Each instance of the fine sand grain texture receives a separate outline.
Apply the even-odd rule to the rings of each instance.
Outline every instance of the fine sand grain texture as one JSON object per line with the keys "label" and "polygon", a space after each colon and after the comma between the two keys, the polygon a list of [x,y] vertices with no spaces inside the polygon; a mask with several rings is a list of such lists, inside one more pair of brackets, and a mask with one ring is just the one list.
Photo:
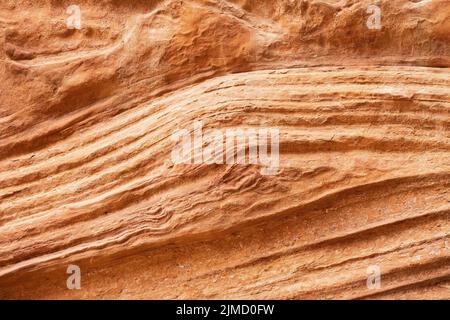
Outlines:
{"label": "fine sand grain texture", "polygon": [[[166,0],[79,0],[81,29],[68,27],[70,0],[0,0],[0,299],[450,299],[450,0]],[[262,175],[260,164],[173,163],[174,131],[185,129],[192,133],[195,121],[203,122],[203,129],[279,129],[279,169],[276,175]],[[68,265],[81,267],[81,290],[67,289]],[[380,28],[370,28],[368,8],[375,2],[381,10]],[[366,285],[374,265],[381,273],[381,285],[375,288]]]}

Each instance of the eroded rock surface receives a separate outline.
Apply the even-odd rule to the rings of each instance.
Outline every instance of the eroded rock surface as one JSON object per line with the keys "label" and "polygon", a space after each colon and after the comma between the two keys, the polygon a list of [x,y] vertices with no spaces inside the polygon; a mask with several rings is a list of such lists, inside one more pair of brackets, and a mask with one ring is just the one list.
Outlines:
{"label": "eroded rock surface", "polygon": [[[368,29],[370,1],[342,0],[179,0],[159,1],[79,0],[81,30],[67,27],[69,1],[33,0],[2,0],[0,10],[0,298],[259,298],[333,298],[450,298],[450,2],[445,0],[375,1],[381,10],[381,29]],[[177,129],[190,129],[200,119],[206,128],[277,128],[280,133],[280,171],[275,176],[262,175],[258,165],[174,164],[170,159],[175,142],[170,138]],[[69,290],[66,286],[68,264],[81,267],[81,290]],[[377,265],[381,273],[381,288],[367,288],[367,269]]]}

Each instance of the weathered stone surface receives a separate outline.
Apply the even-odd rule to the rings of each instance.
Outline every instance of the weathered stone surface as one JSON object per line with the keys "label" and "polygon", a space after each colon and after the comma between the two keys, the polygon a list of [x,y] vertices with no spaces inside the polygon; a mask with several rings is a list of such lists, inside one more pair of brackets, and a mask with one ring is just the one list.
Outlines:
{"label": "weathered stone surface", "polygon": [[[81,11],[81,29],[68,29],[66,24],[68,1],[34,0],[3,0],[0,9],[0,298],[259,298],[344,298],[450,298],[450,2],[445,0],[427,1],[379,1],[382,17],[380,30],[367,29],[368,0],[263,0],[76,1]],[[278,128],[280,132],[280,173],[274,176],[263,176],[258,165],[175,165],[171,162],[172,134],[181,127],[191,130],[195,120],[201,120],[206,128]],[[81,290],[68,290],[66,269],[69,264],[81,266]],[[381,269],[381,289],[367,288],[367,268],[376,265]]]}

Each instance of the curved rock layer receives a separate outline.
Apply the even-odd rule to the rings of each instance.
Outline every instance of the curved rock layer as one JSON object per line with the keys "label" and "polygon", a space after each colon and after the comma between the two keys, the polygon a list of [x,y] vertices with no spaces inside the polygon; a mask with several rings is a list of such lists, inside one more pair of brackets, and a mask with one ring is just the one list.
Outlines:
{"label": "curved rock layer", "polygon": [[[265,0],[80,1],[82,29],[68,29],[66,24],[68,1],[33,0],[3,1],[0,5],[1,58],[0,129],[0,299],[119,298],[173,299],[182,298],[270,299],[450,298],[450,1],[378,1],[382,15],[382,30],[371,30],[366,27],[368,1]],[[277,175],[262,175],[259,164],[174,164],[170,156],[175,144],[171,137],[178,128],[192,131],[194,121],[202,121],[205,129],[276,128],[280,132],[280,167]],[[69,290],[66,285],[68,264],[81,267],[81,290]],[[375,265],[381,272],[381,286],[374,289],[367,287],[368,270]]]}

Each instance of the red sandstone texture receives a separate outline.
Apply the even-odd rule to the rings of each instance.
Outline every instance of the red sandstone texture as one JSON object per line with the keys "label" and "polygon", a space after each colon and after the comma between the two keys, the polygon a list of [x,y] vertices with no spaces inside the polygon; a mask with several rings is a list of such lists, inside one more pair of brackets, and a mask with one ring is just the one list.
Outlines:
{"label": "red sandstone texture", "polygon": [[[95,0],[0,0],[0,299],[128,299],[220,299],[358,299],[450,299],[450,1],[446,0],[321,0]],[[192,128],[194,121],[202,121],[205,128],[277,128],[279,132],[279,173],[265,176],[256,164],[174,164],[171,160],[174,131]],[[67,287],[68,265],[80,266],[82,288],[73,290]],[[67,8],[75,4],[80,9],[81,28],[70,28]],[[375,5],[381,10],[380,28],[369,28],[374,12],[367,8]],[[367,286],[372,268],[380,270],[381,284],[375,287]]]}

